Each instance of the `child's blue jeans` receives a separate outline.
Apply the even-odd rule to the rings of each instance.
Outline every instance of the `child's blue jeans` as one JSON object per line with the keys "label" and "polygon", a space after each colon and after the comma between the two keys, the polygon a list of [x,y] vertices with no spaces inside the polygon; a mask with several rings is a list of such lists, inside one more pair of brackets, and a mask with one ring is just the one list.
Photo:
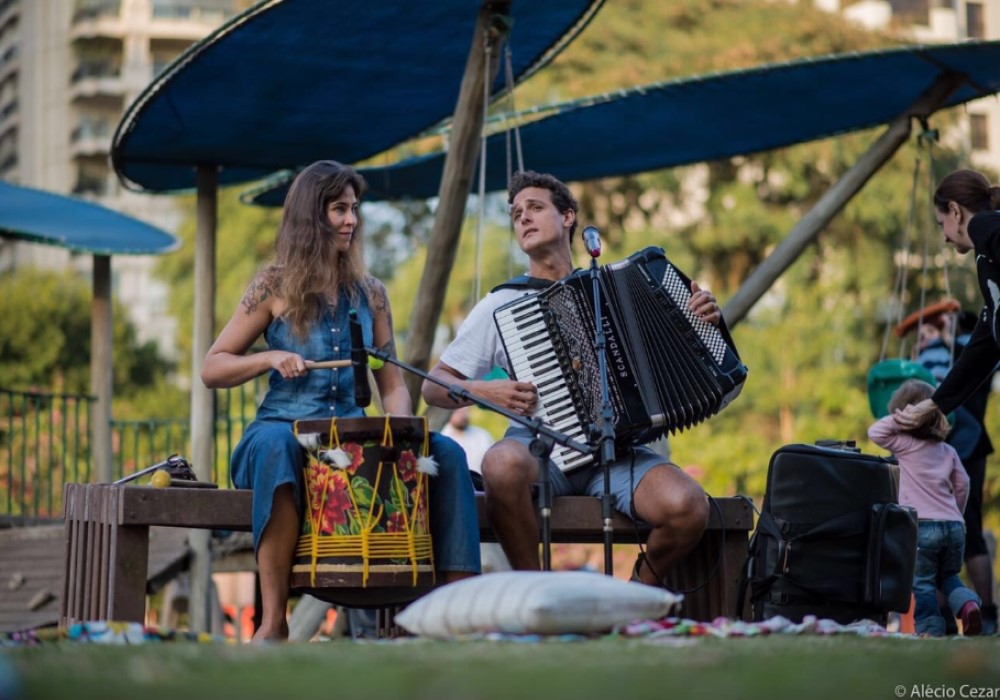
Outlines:
{"label": "child's blue jeans", "polygon": [[963,584],[958,575],[963,565],[965,534],[964,521],[919,520],[918,547],[913,589],[915,600],[914,622],[916,632],[937,636],[945,636],[945,621],[941,614],[937,596],[938,589],[945,595],[949,609],[957,616],[963,605],[971,600],[981,603],[978,596]]}

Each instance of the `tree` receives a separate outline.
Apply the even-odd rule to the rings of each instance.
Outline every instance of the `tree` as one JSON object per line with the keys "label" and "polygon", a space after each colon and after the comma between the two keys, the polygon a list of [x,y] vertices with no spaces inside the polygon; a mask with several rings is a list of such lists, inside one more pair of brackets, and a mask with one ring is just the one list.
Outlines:
{"label": "tree", "polygon": [[[4,331],[0,336],[0,385],[9,388],[31,388],[40,387],[62,393],[90,394],[91,330],[91,293],[87,281],[79,276],[20,267],[15,271],[0,278],[0,318],[4,319]],[[113,307],[113,385],[116,395],[132,396],[162,381],[171,368],[168,362],[161,357],[153,342],[138,343],[134,326],[126,320],[124,312],[116,303]]]}
{"label": "tree", "polygon": [[[721,415],[672,440],[676,461],[702,473],[709,492],[762,494],[769,455],[783,443],[834,437],[864,441],[869,420],[865,381],[867,370],[878,357],[897,256],[909,216],[914,147],[903,149],[835,220],[735,331],[737,344],[751,372],[742,396]],[[765,153],[683,168],[572,185],[581,204],[580,220],[603,229],[606,260],[615,260],[647,245],[661,245],[675,264],[708,287],[724,302],[877,136],[876,130]],[[517,92],[518,105],[577,98],[600,91],[717,70],[726,70],[801,57],[872,49],[903,43],[897,38],[868,32],[812,7],[772,3],[681,0],[673,3],[621,2],[606,6],[575,42]],[[904,303],[911,307],[920,284],[932,295],[943,291],[943,277],[933,264],[927,278],[912,274]],[[962,154],[937,146],[935,157],[940,167],[959,160]],[[467,289],[467,281],[459,277],[469,264],[461,249],[452,288]],[[420,265],[419,255],[400,272],[400,284]],[[443,325],[450,328],[463,313],[452,305]],[[923,212],[930,194],[923,187],[916,195]],[[935,116],[935,127],[948,124],[948,116]]]}
{"label": "tree", "polygon": [[[218,212],[215,315],[218,329],[229,319],[255,273],[273,254],[275,237],[280,219],[280,210],[244,205],[238,201],[239,188],[230,188],[219,191]],[[178,344],[181,355],[181,366],[186,373],[190,374],[194,304],[194,287],[193,276],[196,221],[194,197],[187,196],[179,199],[180,205],[187,213],[178,231],[182,244],[178,251],[159,260],[156,272],[171,286],[170,311],[178,318]]]}
{"label": "tree", "polygon": [[[865,388],[866,370],[879,358],[897,262],[909,224],[915,145],[903,149],[875,176],[735,330],[736,342],[751,372],[743,394],[719,416],[672,440],[676,460],[687,468],[699,469],[710,492],[761,495],[769,456],[782,443],[832,437],[856,439],[871,452],[864,436],[869,420]],[[675,265],[712,289],[723,303],[869,145],[879,130],[875,130],[724,161],[572,185],[581,205],[581,221],[603,229],[606,260],[620,258],[647,245],[661,245]],[[743,0],[620,0],[606,5],[570,46],[516,91],[516,106],[526,108],[654,82],[812,56],[877,49],[906,43],[900,37],[870,32],[810,5]],[[410,307],[424,261],[419,234],[404,238],[429,212],[415,209],[399,215],[408,223],[395,225],[397,236],[382,228],[380,242],[405,252],[389,286],[400,345],[405,344]],[[946,289],[941,260],[947,261],[951,292],[971,303],[978,293],[968,260],[936,254],[925,276],[920,257],[911,258],[904,307],[913,311],[921,289],[934,296]],[[474,301],[476,215],[471,215],[464,230],[441,321],[440,340],[448,340]],[[481,293],[524,267],[516,256],[499,194],[489,201]],[[224,243],[221,232],[219,269],[227,273],[242,260],[238,291],[219,291],[222,318],[227,318],[259,258],[257,248]],[[933,149],[937,176],[966,159],[961,151],[940,146]],[[916,193],[919,225],[910,235],[922,236],[928,222],[926,179]],[[234,202],[219,206],[222,230],[247,215],[233,210]],[[184,259],[173,256],[178,282],[190,276],[190,251]],[[932,126],[945,129],[954,118],[943,113],[932,118]],[[273,221],[262,239],[271,250]],[[253,224],[243,223],[241,239],[255,231]],[[578,147],[567,134],[567,148]],[[190,292],[180,306],[190,307]],[[182,333],[191,325],[182,319]]]}

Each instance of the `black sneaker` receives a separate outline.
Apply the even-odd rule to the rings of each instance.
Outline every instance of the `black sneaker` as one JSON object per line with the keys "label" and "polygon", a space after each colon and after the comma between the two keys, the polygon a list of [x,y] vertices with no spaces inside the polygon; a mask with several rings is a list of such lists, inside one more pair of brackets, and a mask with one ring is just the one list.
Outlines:
{"label": "black sneaker", "polygon": [[629,582],[637,582],[642,583],[639,573],[642,565],[645,559],[645,555],[641,552],[637,557]]}
{"label": "black sneaker", "polygon": [[982,636],[989,636],[996,635],[998,631],[997,608],[996,604],[990,604],[981,606]]}

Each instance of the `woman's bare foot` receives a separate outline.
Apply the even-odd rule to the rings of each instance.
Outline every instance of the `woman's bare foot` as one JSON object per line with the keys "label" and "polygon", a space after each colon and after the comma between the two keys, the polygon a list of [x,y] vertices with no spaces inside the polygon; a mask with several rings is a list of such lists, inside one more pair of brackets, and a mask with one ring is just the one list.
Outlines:
{"label": "woman's bare foot", "polygon": [[288,640],[289,632],[287,621],[283,621],[279,625],[273,628],[262,625],[254,634],[251,643],[283,642]]}

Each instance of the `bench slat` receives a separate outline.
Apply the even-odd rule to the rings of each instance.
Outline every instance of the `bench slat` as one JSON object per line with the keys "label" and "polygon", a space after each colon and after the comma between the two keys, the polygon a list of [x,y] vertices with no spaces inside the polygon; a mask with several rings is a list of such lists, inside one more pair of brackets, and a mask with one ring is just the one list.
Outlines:
{"label": "bench slat", "polygon": [[[551,525],[553,542],[595,543],[603,541],[603,523],[600,498],[587,496],[561,496],[553,499]],[[716,498],[719,508],[711,507],[707,531],[729,530],[749,532],[753,526],[753,510],[748,500],[741,498]],[[636,543],[637,539],[643,543],[650,532],[647,524],[634,524],[632,520],[618,511],[612,512],[613,541],[617,543]],[[486,512],[484,494],[477,493],[477,503],[481,542],[497,542],[496,536],[488,520]]]}
{"label": "bench slat", "polygon": [[143,525],[248,531],[252,531],[252,494],[251,490],[183,488],[126,487],[122,490],[117,524],[126,525]]}

